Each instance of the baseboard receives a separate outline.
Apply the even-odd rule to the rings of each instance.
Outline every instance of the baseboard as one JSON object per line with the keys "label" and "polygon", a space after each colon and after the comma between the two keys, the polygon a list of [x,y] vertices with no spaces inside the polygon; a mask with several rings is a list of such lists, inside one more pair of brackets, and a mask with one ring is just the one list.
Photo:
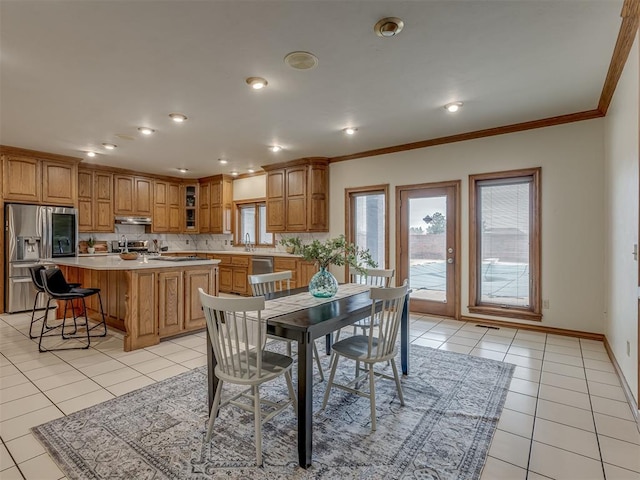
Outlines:
{"label": "baseboard", "polygon": [[476,317],[463,315],[460,319],[461,321],[472,322],[481,324],[501,326],[511,328],[534,331],[587,339],[599,341],[604,341],[604,335],[602,334],[552,327],[537,325],[532,325],[499,320],[492,320]]}
{"label": "baseboard", "polygon": [[640,410],[632,391],[624,376],[621,368],[614,354],[605,335],[604,341],[604,345],[608,355],[615,369],[620,381],[624,393],[639,430],[640,430]]}

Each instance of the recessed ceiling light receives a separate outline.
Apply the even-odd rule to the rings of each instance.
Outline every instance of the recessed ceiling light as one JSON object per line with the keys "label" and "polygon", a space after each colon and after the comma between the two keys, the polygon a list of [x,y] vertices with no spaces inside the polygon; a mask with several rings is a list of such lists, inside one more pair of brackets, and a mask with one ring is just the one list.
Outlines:
{"label": "recessed ceiling light", "polygon": [[249,173],[254,173],[255,171],[255,170],[251,168],[249,169],[248,170]]}
{"label": "recessed ceiling light", "polygon": [[105,149],[112,150],[116,148],[117,146],[117,145],[109,143],[102,143],[102,145]]}
{"label": "recessed ceiling light", "polygon": [[138,130],[141,134],[146,135],[150,135],[154,133],[155,131],[156,130],[146,127],[139,127]]}
{"label": "recessed ceiling light", "polygon": [[230,173],[232,174],[231,175],[235,177],[236,176],[238,176],[238,172],[234,171]]}
{"label": "recessed ceiling light", "polygon": [[348,127],[344,129],[343,128],[343,132],[348,135],[352,135],[356,133],[358,129],[354,127]]}
{"label": "recessed ceiling light", "polygon": [[269,148],[272,152],[276,153],[282,150],[282,147],[278,145],[272,145],[274,146],[270,146]]}
{"label": "recessed ceiling light", "polygon": [[177,169],[180,173],[184,173],[188,172],[188,169],[184,168],[177,168]]}
{"label": "recessed ceiling light", "polygon": [[404,24],[402,20],[396,17],[388,17],[380,20],[374,25],[374,30],[377,35],[381,37],[392,37],[396,35],[402,31]]}
{"label": "recessed ceiling light", "polygon": [[228,162],[228,160],[221,158],[217,160],[220,162],[218,163],[223,164],[227,164]]}
{"label": "recessed ceiling light", "polygon": [[259,77],[250,77],[246,79],[246,83],[254,89],[258,90],[263,88],[267,86],[268,84],[267,80],[263,78]]}
{"label": "recessed ceiling light", "polygon": [[96,155],[96,153],[92,151],[88,151],[90,152],[86,152],[86,155],[89,157],[95,157]]}
{"label": "recessed ceiling light", "polygon": [[177,113],[171,113],[173,114],[169,114],[169,116],[174,122],[181,123],[187,120],[187,118],[185,115]]}
{"label": "recessed ceiling light", "polygon": [[463,105],[463,103],[461,102],[451,102],[453,103],[446,104],[444,107],[448,112],[453,113],[457,112]]}

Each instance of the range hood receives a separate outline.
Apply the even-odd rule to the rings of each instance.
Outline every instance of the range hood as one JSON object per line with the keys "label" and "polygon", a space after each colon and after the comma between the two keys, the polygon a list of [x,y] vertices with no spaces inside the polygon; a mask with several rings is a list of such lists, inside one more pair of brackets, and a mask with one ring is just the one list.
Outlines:
{"label": "range hood", "polygon": [[151,225],[153,220],[149,217],[128,216],[115,216],[115,224],[130,225]]}

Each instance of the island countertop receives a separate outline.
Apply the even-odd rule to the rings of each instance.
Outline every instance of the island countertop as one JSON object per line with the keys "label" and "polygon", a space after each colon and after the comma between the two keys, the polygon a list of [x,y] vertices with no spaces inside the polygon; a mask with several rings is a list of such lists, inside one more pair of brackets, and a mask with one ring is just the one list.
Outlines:
{"label": "island countertop", "polygon": [[65,257],[47,259],[43,262],[71,267],[75,267],[93,270],[131,270],[160,269],[178,267],[209,266],[220,263],[220,260],[197,258],[178,261],[170,261],[152,260],[157,257],[140,256],[137,260],[123,260],[117,255],[103,255],[99,256]]}

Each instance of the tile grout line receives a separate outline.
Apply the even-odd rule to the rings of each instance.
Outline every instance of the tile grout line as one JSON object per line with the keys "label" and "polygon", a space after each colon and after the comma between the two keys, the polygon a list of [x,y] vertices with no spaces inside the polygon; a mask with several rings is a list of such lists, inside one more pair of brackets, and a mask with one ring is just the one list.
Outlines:
{"label": "tile grout line", "polygon": [[541,363],[539,375],[538,380],[538,385],[536,394],[534,415],[533,419],[530,442],[525,479],[526,480],[529,478],[531,463],[532,452],[534,440],[534,434],[536,425],[537,417],[537,410],[540,397],[541,382],[544,363],[544,357],[546,352],[547,340],[547,336],[545,333],[545,340],[544,344],[543,357]]}

